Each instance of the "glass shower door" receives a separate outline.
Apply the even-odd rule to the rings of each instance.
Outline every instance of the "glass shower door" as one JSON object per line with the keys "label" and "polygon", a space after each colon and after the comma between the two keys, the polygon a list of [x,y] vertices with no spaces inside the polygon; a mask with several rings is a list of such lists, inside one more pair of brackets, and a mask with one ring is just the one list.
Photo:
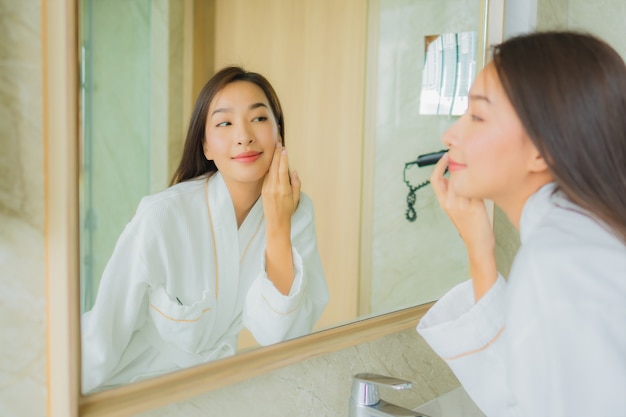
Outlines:
{"label": "glass shower door", "polygon": [[170,50],[181,51],[181,45],[171,45],[170,25],[177,19],[182,20],[182,13],[174,13],[166,2],[150,0],[81,0],[81,116],[82,160],[80,176],[81,311],[87,311],[92,307],[102,272],[124,227],[134,214],[141,197],[166,187],[169,173],[167,157],[171,135],[176,140],[181,141],[180,121],[173,114],[180,111],[179,101],[167,95],[172,85],[176,88],[177,83],[170,83],[172,67],[181,66],[182,59],[171,63]]}
{"label": "glass shower door", "polygon": [[371,199],[365,199],[363,224],[369,225],[363,238],[360,314],[382,314],[390,310],[435,301],[452,286],[468,277],[465,249],[450,221],[440,208],[428,182],[433,166],[418,167],[413,161],[420,155],[446,149],[441,140],[442,133],[466,110],[468,90],[482,61],[482,32],[486,17],[485,0],[371,0],[375,18],[370,21],[370,45],[369,49],[366,133],[365,175],[370,177],[365,183],[371,184]]}

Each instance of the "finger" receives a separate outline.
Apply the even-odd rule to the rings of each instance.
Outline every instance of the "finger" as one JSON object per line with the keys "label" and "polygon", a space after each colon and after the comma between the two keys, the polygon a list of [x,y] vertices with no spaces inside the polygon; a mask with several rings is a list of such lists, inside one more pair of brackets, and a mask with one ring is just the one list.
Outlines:
{"label": "finger", "polygon": [[301,181],[298,175],[297,171],[293,171],[290,177],[291,181],[292,193],[294,203],[294,207],[297,207],[299,202],[300,196],[301,185]]}
{"label": "finger", "polygon": [[440,159],[435,165],[435,166],[431,175],[431,181],[434,179],[442,178],[448,165],[449,157],[447,153],[446,152]]}
{"label": "finger", "polygon": [[282,152],[282,146],[280,142],[277,142],[274,151],[272,159],[269,170],[269,174],[270,174],[272,180],[275,180],[278,174],[279,164],[280,166],[280,160]]}
{"label": "finger", "polygon": [[278,177],[280,185],[289,185],[290,176],[289,175],[289,169],[287,149],[283,147],[280,156],[278,168]]}
{"label": "finger", "polygon": [[446,169],[448,165],[448,154],[446,153],[437,163],[431,175],[430,180],[431,184],[436,195],[441,204],[443,196],[447,193],[447,188],[448,182],[444,176]]}

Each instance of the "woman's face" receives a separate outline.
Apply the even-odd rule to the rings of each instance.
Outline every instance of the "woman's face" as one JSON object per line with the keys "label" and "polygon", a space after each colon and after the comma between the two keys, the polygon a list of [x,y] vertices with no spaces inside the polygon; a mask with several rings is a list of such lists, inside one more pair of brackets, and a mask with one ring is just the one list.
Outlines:
{"label": "woman's face", "polygon": [[276,120],[266,96],[261,88],[253,83],[245,81],[237,81],[228,84],[215,95],[209,107],[207,116],[203,146],[205,157],[209,160],[213,160],[227,182],[232,183],[254,183],[260,186],[269,168],[277,142],[280,140]]}
{"label": "woman's face", "polygon": [[516,192],[525,189],[523,185],[528,178],[531,161],[537,154],[536,148],[527,134],[503,89],[497,75],[495,68],[491,62],[478,75],[471,89],[468,110],[443,136],[443,143],[449,147],[449,168],[450,176],[449,183],[455,193],[463,197],[472,198],[489,199],[500,205],[510,199],[516,199]]}

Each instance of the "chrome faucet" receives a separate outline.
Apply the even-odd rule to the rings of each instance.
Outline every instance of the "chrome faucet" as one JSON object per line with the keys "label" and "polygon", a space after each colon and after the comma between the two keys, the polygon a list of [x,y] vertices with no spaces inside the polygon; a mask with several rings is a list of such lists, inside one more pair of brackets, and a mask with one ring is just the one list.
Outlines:
{"label": "chrome faucet", "polygon": [[400,416],[429,417],[410,410],[387,402],[381,399],[378,388],[379,386],[392,388],[398,390],[410,388],[413,384],[409,381],[371,373],[361,373],[355,375],[352,384],[352,392],[349,407],[349,417],[391,417]]}

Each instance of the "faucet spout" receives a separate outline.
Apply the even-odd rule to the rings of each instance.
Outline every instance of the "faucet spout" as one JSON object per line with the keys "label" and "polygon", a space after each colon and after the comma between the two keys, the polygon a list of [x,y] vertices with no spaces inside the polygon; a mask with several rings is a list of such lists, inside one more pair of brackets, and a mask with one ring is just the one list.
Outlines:
{"label": "faucet spout", "polygon": [[430,417],[425,415],[387,402],[381,399],[378,404],[368,406],[353,404],[351,404],[350,416],[357,417]]}
{"label": "faucet spout", "polygon": [[379,394],[378,387],[381,386],[399,390],[404,389],[411,388],[412,383],[401,379],[380,375],[368,373],[354,375],[349,413],[349,417],[400,417],[404,416],[421,417],[429,417],[411,410],[389,403],[381,399]]}

